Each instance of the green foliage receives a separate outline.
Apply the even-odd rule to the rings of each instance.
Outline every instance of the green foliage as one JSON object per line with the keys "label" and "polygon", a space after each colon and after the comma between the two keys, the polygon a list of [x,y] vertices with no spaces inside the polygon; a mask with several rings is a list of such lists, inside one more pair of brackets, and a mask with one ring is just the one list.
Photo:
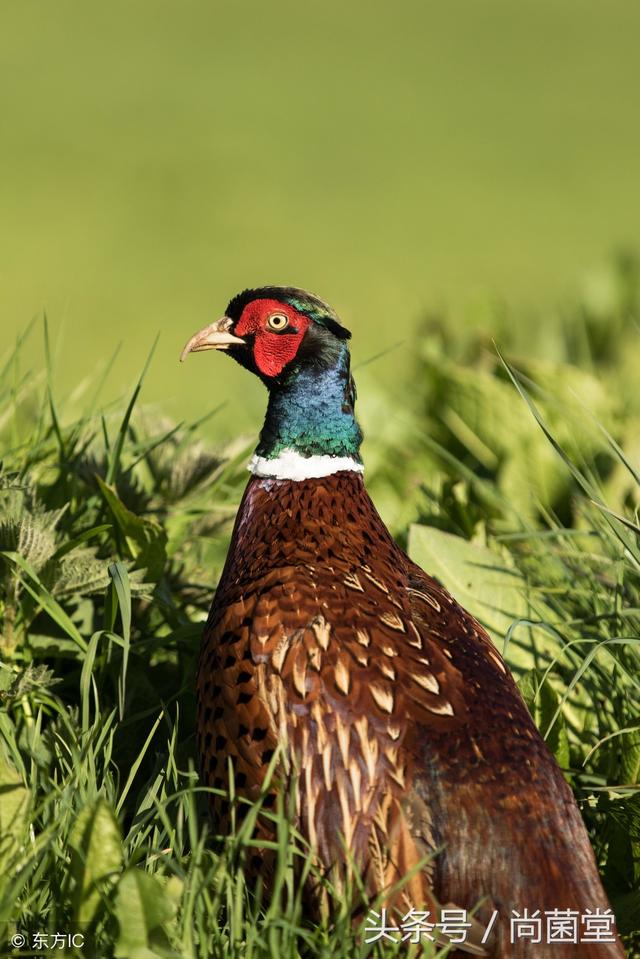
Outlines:
{"label": "green foliage", "polygon": [[160,524],[154,521],[139,517],[127,508],[120,499],[114,487],[109,486],[97,476],[98,486],[110,510],[123,542],[123,551],[133,562],[133,568],[143,569],[151,582],[157,582],[163,572],[166,560],[167,534]]}
{"label": "green foliage", "polygon": [[171,949],[169,939],[163,927],[174,919],[178,908],[178,903],[171,893],[181,895],[181,883],[175,876],[163,885],[158,878],[138,868],[130,868],[124,872],[120,879],[115,907],[119,930],[114,955],[120,959],[151,959],[155,956],[175,956],[180,955]]}
{"label": "green foliage", "polygon": [[30,797],[21,777],[9,757],[7,748],[2,740],[0,740],[0,892],[6,881],[6,874],[18,850],[18,846],[28,824],[27,814]]}
{"label": "green foliage", "polygon": [[554,754],[559,765],[566,770],[570,764],[570,756],[568,732],[563,713],[559,708],[559,698],[554,688],[541,671],[532,669],[522,677],[519,683],[520,690],[529,710],[539,729],[544,731],[547,744]]}
{"label": "green foliage", "polygon": [[[328,891],[335,904],[334,920],[311,924],[303,912],[300,875],[311,866],[283,808],[271,813],[278,825],[275,889],[269,901],[244,877],[243,864],[256,842],[250,830],[260,807],[227,837],[213,833],[195,768],[194,679],[200,632],[225,555],[234,513],[244,484],[247,445],[239,442],[219,451],[200,437],[201,423],[175,425],[136,407],[142,377],[122,410],[58,401],[50,367],[37,403],[37,391],[13,390],[17,353],[4,366],[0,506],[0,917],[23,934],[81,928],[95,954],[133,959],[223,956],[388,956],[399,952],[391,944],[367,946],[351,923],[345,898]],[[506,324],[500,353],[476,339],[452,337],[448,323],[432,321],[424,331],[403,404],[360,382],[360,406],[369,437],[365,453],[370,489],[386,520],[417,561],[436,574],[488,628],[517,676],[524,698],[577,797],[622,928],[631,942],[640,937],[638,797],[640,793],[640,565],[636,426],[639,422],[637,292],[626,273],[617,306],[604,317],[580,304],[564,317],[554,355],[514,356]]]}
{"label": "green foliage", "polygon": [[123,858],[122,843],[117,822],[109,804],[101,798],[81,809],[69,834],[70,858],[70,875],[73,885],[73,917],[80,925],[91,925],[100,903],[101,885],[116,877],[120,871]]}
{"label": "green foliage", "polygon": [[[409,529],[408,553],[414,561],[446,585],[459,602],[469,610],[494,637],[505,637],[514,622],[532,615],[531,603],[528,599],[525,581],[507,548],[496,543],[492,548],[482,542],[471,541],[431,526],[414,524]],[[520,670],[533,667],[532,652],[529,645],[518,648],[518,656],[513,651],[509,659],[511,667]]]}

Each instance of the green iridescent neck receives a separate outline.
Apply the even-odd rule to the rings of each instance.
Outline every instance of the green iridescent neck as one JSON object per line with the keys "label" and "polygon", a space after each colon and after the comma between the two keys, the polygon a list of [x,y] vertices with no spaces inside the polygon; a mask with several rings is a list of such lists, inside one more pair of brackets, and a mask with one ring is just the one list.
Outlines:
{"label": "green iridescent neck", "polygon": [[318,456],[350,457],[360,463],[359,449],[363,436],[354,415],[355,389],[350,375],[348,347],[342,343],[335,363],[326,369],[309,366],[295,369],[280,382],[271,386],[267,411],[256,454],[267,459],[274,459],[284,450],[292,450],[304,457]]}

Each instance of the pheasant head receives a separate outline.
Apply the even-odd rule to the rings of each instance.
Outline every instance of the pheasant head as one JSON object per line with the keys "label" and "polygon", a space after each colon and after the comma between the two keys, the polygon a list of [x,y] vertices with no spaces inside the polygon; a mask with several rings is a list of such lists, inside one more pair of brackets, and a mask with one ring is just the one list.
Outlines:
{"label": "pheasant head", "polygon": [[194,335],[187,343],[182,354],[183,361],[189,353],[207,350],[222,350],[262,380],[269,392],[268,408],[258,447],[250,465],[252,472],[262,476],[298,480],[327,475],[345,469],[363,472],[359,452],[362,435],[354,416],[355,388],[350,372],[349,331],[343,327],[334,311],[315,295],[290,287],[265,287],[241,292],[231,300],[223,317]]}

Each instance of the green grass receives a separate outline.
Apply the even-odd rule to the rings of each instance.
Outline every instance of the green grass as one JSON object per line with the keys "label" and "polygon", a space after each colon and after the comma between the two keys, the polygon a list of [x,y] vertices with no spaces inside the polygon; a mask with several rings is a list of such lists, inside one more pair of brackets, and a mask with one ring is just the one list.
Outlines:
{"label": "green grass", "polygon": [[[28,358],[42,327],[38,323],[6,358],[0,374],[2,461],[0,477],[0,917],[10,935],[83,930],[95,955],[150,959],[156,957],[378,956],[394,954],[394,947],[366,946],[351,924],[343,897],[331,922],[311,924],[301,903],[298,873],[305,863],[304,843],[291,832],[285,808],[278,811],[278,865],[274,895],[268,901],[244,879],[243,861],[251,849],[251,818],[228,836],[217,836],[207,818],[194,755],[194,673],[201,627],[223,562],[235,509],[244,484],[248,444],[242,437],[221,449],[203,439],[206,421],[176,424],[140,404],[140,381],[127,400],[103,405],[96,375],[64,390],[51,359],[43,370],[28,370]],[[411,371],[392,397],[374,384],[375,363],[357,372],[369,488],[396,536],[488,626],[516,675],[537,723],[559,760],[582,810],[610,896],[628,942],[640,941],[640,573],[638,444],[640,407],[637,384],[640,315],[638,269],[626,258],[610,273],[611,296],[604,311],[583,300],[566,306],[543,356],[520,355],[510,316],[493,317],[500,348],[435,317],[424,321]]]}

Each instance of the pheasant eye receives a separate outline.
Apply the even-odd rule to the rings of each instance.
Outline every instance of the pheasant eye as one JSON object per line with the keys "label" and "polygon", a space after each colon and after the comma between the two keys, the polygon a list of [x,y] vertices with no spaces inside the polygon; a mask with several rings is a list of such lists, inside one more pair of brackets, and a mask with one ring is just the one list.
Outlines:
{"label": "pheasant eye", "polygon": [[289,325],[289,319],[285,314],[279,313],[275,313],[268,318],[267,323],[268,328],[278,332],[283,330]]}

